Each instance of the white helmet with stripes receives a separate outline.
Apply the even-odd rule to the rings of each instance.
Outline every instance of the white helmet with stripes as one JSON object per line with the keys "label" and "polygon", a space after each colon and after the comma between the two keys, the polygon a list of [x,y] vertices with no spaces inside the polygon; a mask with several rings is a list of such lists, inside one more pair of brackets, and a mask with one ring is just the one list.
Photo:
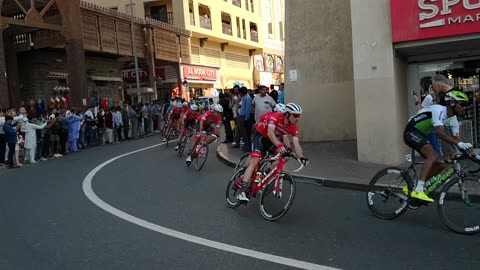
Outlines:
{"label": "white helmet with stripes", "polygon": [[288,103],[285,108],[285,112],[287,112],[293,114],[302,114],[303,110],[302,109],[298,104],[294,103]]}
{"label": "white helmet with stripes", "polygon": [[220,113],[224,112],[223,111],[223,107],[219,104],[215,104],[213,108],[214,110]]}

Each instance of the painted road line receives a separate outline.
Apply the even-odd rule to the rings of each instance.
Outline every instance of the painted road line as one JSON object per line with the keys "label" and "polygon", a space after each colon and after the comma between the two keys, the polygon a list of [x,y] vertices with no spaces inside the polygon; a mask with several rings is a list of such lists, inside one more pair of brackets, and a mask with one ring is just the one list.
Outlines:
{"label": "painted road line", "polygon": [[136,153],[154,148],[165,144],[164,142],[123,154],[106,161],[99,165],[87,174],[83,181],[83,191],[89,200],[102,209],[124,220],[153,231],[172,237],[193,243],[220,250],[245,256],[261,260],[302,269],[315,270],[336,270],[339,269],[330,267],[293,259],[274,255],[223,243],[191,235],[157,225],[124,212],[108,204],[96,195],[92,188],[92,182],[96,174],[103,168],[116,160]]}

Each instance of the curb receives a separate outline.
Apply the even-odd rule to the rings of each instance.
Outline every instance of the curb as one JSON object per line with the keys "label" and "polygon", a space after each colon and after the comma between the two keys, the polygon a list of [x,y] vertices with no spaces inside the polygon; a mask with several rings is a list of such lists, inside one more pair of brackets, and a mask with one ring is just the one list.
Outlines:
{"label": "curb", "polygon": [[[326,187],[344,189],[348,190],[365,191],[367,190],[368,186],[367,184],[362,184],[349,182],[346,180],[331,178],[313,176],[297,174],[291,174],[295,177],[301,179],[297,179],[297,182],[305,184],[309,184],[318,185]],[[222,145],[217,147],[217,151],[216,155],[219,160],[225,164],[230,167],[235,168],[236,162],[231,160],[221,151]]]}

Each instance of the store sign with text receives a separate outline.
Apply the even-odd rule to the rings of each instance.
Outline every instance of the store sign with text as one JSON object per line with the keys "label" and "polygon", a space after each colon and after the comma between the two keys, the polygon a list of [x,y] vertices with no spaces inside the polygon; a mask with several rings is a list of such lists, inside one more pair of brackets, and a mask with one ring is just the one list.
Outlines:
{"label": "store sign with text", "polygon": [[184,79],[188,81],[205,82],[217,82],[219,77],[218,74],[219,70],[215,68],[202,66],[186,65],[182,65],[182,75]]}
{"label": "store sign with text", "polygon": [[476,33],[480,33],[480,0],[391,0],[392,41],[395,43],[400,42],[426,39]]}
{"label": "store sign with text", "polygon": [[[136,81],[136,70],[134,69],[129,69],[127,70],[122,70],[122,78],[124,82],[129,83],[135,83]],[[157,78],[161,78],[162,80],[166,80],[165,72],[165,68],[161,67],[157,67],[155,70],[155,75]],[[139,69],[138,74],[139,72],[140,81],[148,81],[149,77],[148,72],[142,69]]]}

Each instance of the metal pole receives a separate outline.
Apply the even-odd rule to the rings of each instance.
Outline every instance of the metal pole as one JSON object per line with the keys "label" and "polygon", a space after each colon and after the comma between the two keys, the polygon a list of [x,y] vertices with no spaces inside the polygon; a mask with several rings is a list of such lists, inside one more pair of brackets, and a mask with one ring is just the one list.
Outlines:
{"label": "metal pole", "polygon": [[136,40],[134,22],[134,16],[133,5],[132,0],[130,0],[130,10],[132,19],[131,22],[132,43],[135,66],[136,82],[136,84],[138,103],[142,102],[141,101],[140,84],[140,78],[139,74],[138,61],[136,47]]}

